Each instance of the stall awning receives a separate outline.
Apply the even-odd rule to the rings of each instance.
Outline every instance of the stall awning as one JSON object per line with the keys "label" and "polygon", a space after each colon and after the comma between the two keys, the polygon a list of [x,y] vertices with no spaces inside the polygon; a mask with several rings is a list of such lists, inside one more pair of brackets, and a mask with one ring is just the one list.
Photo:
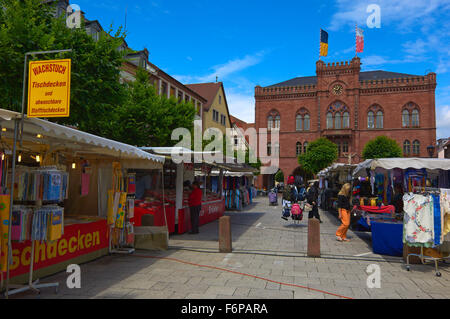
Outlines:
{"label": "stall awning", "polygon": [[[44,120],[36,118],[27,118],[25,115],[23,126],[23,142],[33,142],[37,145],[42,144],[48,144],[51,150],[71,151],[76,156],[80,156],[84,154],[99,154],[103,156],[108,156],[121,159],[125,163],[129,162],[130,165],[147,166],[151,163],[161,166],[164,162],[164,157],[148,153],[134,146],[108,139]],[[2,132],[2,136],[12,140],[14,132],[14,120],[21,117],[21,113],[13,112],[8,110],[0,109],[0,124],[2,128],[6,128],[6,132]],[[43,135],[38,138],[38,134]]]}
{"label": "stall awning", "polygon": [[324,169],[317,174],[319,177],[323,177],[335,172],[352,170],[353,169],[357,166],[356,164],[336,163],[335,163],[330,166]]}
{"label": "stall awning", "polygon": [[[181,147],[141,147],[142,150],[156,154],[164,155],[168,158],[172,158],[175,154],[180,156],[184,155],[188,155],[190,159],[189,163],[202,164],[207,164],[211,166],[223,169],[230,172],[251,173],[256,173],[258,170],[244,163],[238,163],[235,158],[225,156],[222,152],[217,151],[207,152],[197,152]],[[218,163],[210,158],[219,158],[220,160]],[[200,157],[201,161],[197,162]]]}
{"label": "stall awning", "polygon": [[377,168],[382,168],[387,170],[396,168],[403,169],[413,168],[416,169],[442,170],[450,170],[450,159],[426,158],[386,158],[382,159],[369,159],[357,165],[357,166],[353,173],[354,177],[365,176],[366,174],[366,169],[370,169],[373,170]]}

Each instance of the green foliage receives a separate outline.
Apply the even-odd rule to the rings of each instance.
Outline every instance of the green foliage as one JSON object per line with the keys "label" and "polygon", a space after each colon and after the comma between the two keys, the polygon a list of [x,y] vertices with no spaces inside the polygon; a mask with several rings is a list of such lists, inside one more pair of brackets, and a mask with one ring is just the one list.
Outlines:
{"label": "green foliage", "polygon": [[275,181],[278,182],[284,182],[284,175],[282,170],[279,170],[275,175]]}
{"label": "green foliage", "polygon": [[128,93],[127,101],[123,105],[118,107],[116,116],[113,117],[115,125],[113,138],[122,142],[139,146],[174,146],[178,141],[171,141],[171,135],[173,130],[180,127],[186,128],[192,132],[193,130],[193,123],[196,110],[192,103],[180,103],[174,98],[168,99],[157,94],[155,88],[149,83],[148,74],[144,69],[138,69],[136,76],[136,81],[132,82],[127,85]]}
{"label": "green foliage", "polygon": [[402,150],[395,140],[389,138],[385,136],[379,136],[374,139],[368,142],[364,147],[362,155],[364,159],[390,158],[402,157]]}
{"label": "green foliage", "polygon": [[338,157],[338,149],[336,144],[325,138],[320,138],[308,144],[306,153],[299,156],[298,161],[301,166],[307,171],[315,174],[332,164]]}
{"label": "green foliage", "polygon": [[117,49],[123,41],[124,35],[120,29],[112,36],[112,29],[107,33],[101,33],[97,42],[87,34],[83,25],[78,29],[70,29],[66,27],[64,16],[56,19],[53,15],[54,6],[39,0],[0,0],[0,26],[0,107],[21,112],[22,87],[24,56],[26,52],[68,49],[73,49],[70,53],[33,56],[30,60],[42,60],[68,58],[72,60],[70,117],[64,118],[50,119],[59,123],[73,125],[84,131],[104,136],[111,137],[115,125],[110,116],[118,105],[124,103],[126,95],[124,88],[119,81],[124,52],[120,53]]}

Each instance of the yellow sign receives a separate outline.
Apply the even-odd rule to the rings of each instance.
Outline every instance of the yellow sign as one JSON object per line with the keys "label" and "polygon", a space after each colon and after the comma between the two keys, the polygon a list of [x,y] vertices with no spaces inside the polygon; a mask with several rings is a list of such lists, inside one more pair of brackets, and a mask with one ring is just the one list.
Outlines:
{"label": "yellow sign", "polygon": [[62,60],[33,61],[29,63],[28,103],[28,108],[27,117],[69,117],[70,103],[70,85],[71,63],[70,59]]}

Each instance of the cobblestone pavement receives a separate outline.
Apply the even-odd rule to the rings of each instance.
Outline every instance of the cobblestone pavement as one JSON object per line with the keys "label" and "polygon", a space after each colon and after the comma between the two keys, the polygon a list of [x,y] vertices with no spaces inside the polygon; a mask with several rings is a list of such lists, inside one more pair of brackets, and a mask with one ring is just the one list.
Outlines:
{"label": "cobblestone pavement", "polygon": [[[307,218],[298,225],[281,220],[281,207],[269,206],[267,198],[258,197],[254,205],[242,212],[226,212],[231,217],[233,244],[233,254],[218,253],[218,221],[202,226],[198,235],[174,235],[170,237],[170,250],[163,252],[139,251],[133,255],[110,255],[82,265],[81,289],[66,289],[67,273],[63,272],[40,280],[44,282],[60,282],[60,289],[57,295],[51,288],[43,289],[39,298],[133,298],[244,299],[276,298],[287,299],[317,298],[322,299],[347,297],[356,298],[450,298],[450,270],[447,264],[440,264],[441,277],[436,277],[433,265],[412,265],[410,272],[406,271],[402,258],[372,255],[370,233],[348,231],[349,243],[336,242],[334,234],[339,224],[336,215],[321,211],[323,222],[321,226],[321,246],[322,258],[306,258],[307,238]],[[381,270],[381,288],[368,289],[366,268],[371,264],[378,264]],[[28,292],[10,298],[38,298],[35,294]],[[197,265],[209,266],[217,268],[202,267]]]}

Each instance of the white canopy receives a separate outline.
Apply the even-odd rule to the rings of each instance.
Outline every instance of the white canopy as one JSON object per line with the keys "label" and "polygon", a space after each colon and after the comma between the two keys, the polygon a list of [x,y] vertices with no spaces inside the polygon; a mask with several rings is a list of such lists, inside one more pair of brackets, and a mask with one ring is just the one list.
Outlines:
{"label": "white canopy", "polygon": [[317,174],[319,177],[324,176],[328,175],[327,174],[339,171],[350,170],[356,167],[356,164],[337,163],[335,163],[330,166],[324,169]]}
{"label": "white canopy", "polygon": [[437,170],[439,169],[446,170],[450,170],[450,159],[426,158],[385,158],[381,159],[370,159],[363,162],[359,164],[356,168],[353,173],[354,177],[365,176],[366,174],[366,169],[370,169],[373,170],[377,168],[382,168],[387,170],[397,168],[402,169],[406,169],[410,168],[419,169]]}
{"label": "white canopy", "polygon": [[[34,142],[38,146],[41,144],[49,144],[51,150],[58,150],[71,152],[75,156],[79,156],[87,154],[109,156],[121,159],[126,167],[127,162],[131,166],[147,167],[156,164],[160,166],[164,163],[165,157],[148,153],[134,146],[111,140],[61,125],[37,118],[27,118],[25,115],[23,126],[23,142]],[[20,119],[21,114],[16,112],[0,109],[0,124],[2,128],[7,130],[2,132],[2,136],[13,140],[14,128],[14,119]]]}

